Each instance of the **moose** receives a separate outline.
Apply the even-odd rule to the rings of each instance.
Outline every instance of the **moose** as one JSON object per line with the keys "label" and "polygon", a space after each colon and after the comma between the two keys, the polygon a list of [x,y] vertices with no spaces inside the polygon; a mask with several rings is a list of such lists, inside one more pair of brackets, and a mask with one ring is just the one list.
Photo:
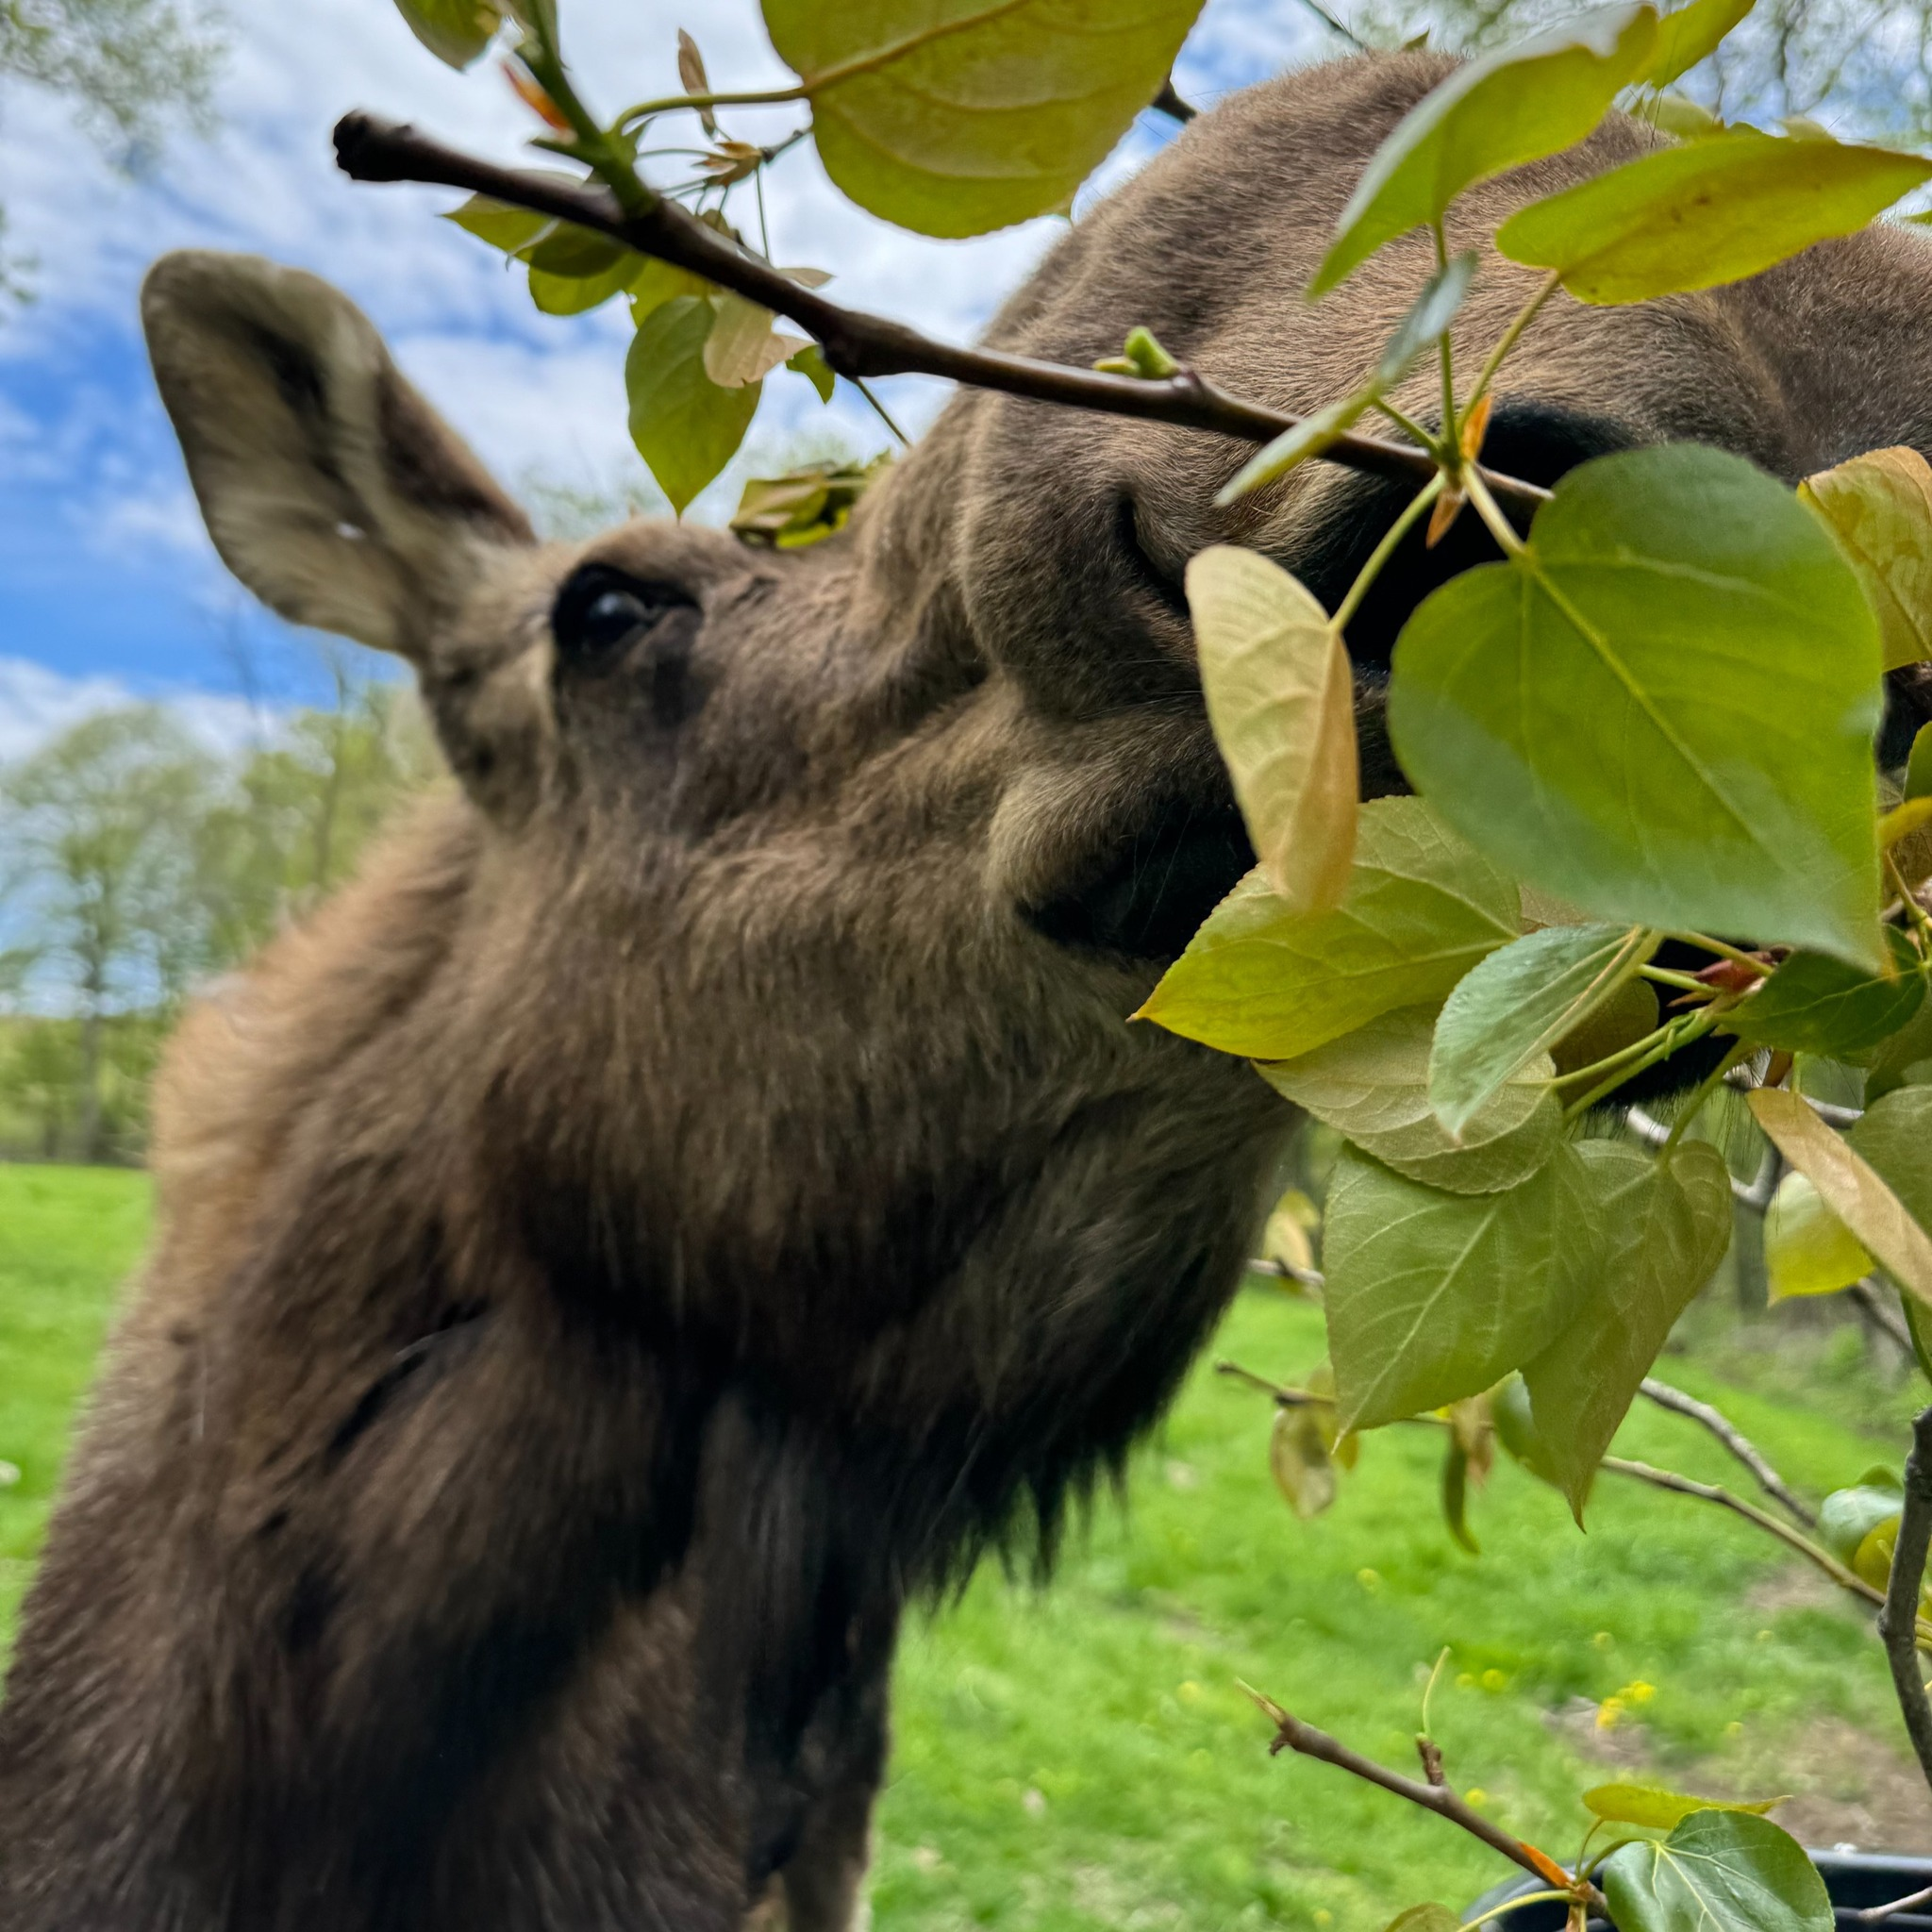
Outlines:
{"label": "moose", "polygon": [[[395,653],[412,667],[452,774],[348,888],[190,1011],[158,1083],[156,1245],[111,1344],[26,1608],[0,1724],[0,1923],[10,1932],[734,1932],[754,1917],[840,1932],[858,1911],[898,1621],[991,1550],[1045,1565],[1069,1517],[1158,1416],[1232,1292],[1293,1116],[1246,1067],[1125,1018],[1252,858],[1201,705],[1180,573],[1204,544],[1237,541],[1282,560],[1331,605],[1399,507],[1392,486],[1314,464],[1223,511],[1213,495],[1246,453],[1224,439],[967,392],[830,541],[777,554],[708,529],[637,520],[586,543],[546,542],[404,379],[363,315],[320,279],[251,258],[189,252],[158,262],[142,295],[154,369],[214,543],[239,578],[284,616]],[[1321,406],[1374,358],[1416,281],[1415,235],[1311,308],[1302,291],[1362,165],[1447,65],[1419,52],[1328,64],[1234,96],[1069,234],[991,328],[997,345],[1081,365],[1116,349],[1125,319],[1228,386],[1291,410]],[[1672,438],[1723,444],[1789,479],[1878,443],[1932,443],[1932,244],[1882,228],[1737,287],[1627,311],[1553,304],[1514,362],[1485,457],[1540,483],[1608,448]],[[1402,788],[1379,719],[1391,645],[1408,607],[1489,543],[1468,517],[1432,552],[1411,542],[1352,625],[1366,792]],[[1584,146],[1469,197],[1472,238],[1513,203],[1643,150],[1649,131],[1615,121]],[[1489,256],[1457,333],[1483,349],[1523,300],[1526,275]]]}

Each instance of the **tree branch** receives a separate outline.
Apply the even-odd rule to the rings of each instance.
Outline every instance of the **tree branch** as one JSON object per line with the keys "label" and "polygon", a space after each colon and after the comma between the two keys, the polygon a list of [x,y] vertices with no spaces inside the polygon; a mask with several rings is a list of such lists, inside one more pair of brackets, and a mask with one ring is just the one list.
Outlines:
{"label": "tree branch", "polygon": [[1860,1924],[1878,1924],[1891,1917],[1932,1903],[1932,1886],[1882,1905],[1850,1913],[1853,1923]]}
{"label": "tree branch", "polygon": [[[1269,1749],[1274,1756],[1285,1749],[1330,1764],[1446,1819],[1544,1882],[1571,1890],[1573,1881],[1555,1862],[1472,1808],[1447,1783],[1421,1782],[1367,1758],[1336,1738],[1302,1721],[1262,1694],[1244,1685],[1245,1690],[1278,1730]],[[1593,1908],[1606,1904],[1601,1893],[1585,1880],[1580,1893]]]}
{"label": "tree branch", "polygon": [[1716,1407],[1653,1377],[1645,1377],[1640,1386],[1641,1392],[1655,1405],[1696,1422],[1716,1438],[1732,1456],[1747,1469],[1762,1490],[1808,1529],[1816,1527],[1816,1514],[1790,1491],[1758,1449]]}
{"label": "tree branch", "polygon": [[1904,1470],[1904,1503],[1885,1599],[1877,1621],[1907,1733],[1928,1785],[1932,1785],[1932,1699],[1928,1699],[1919,1657],[1919,1604],[1932,1533],[1932,1407],[1927,1407],[1914,1421],[1914,1444]]}
{"label": "tree branch", "polygon": [[[464,190],[603,234],[646,255],[703,276],[794,322],[815,337],[834,372],[852,379],[905,374],[928,375],[1007,394],[1222,434],[1250,442],[1267,442],[1303,419],[1247,401],[1186,370],[1164,381],[1117,375],[988,350],[962,348],[938,341],[901,323],[843,308],[742,249],[661,195],[632,216],[602,187],[500,166],[456,151],[405,125],[356,111],[341,118],[333,133],[339,167],[353,179],[368,182],[415,182]],[[1365,474],[1415,485],[1429,481],[1437,468],[1426,451],[1351,432],[1323,450],[1323,458]],[[1485,470],[1479,473],[1491,493],[1521,510],[1532,511],[1551,494],[1538,486]]]}

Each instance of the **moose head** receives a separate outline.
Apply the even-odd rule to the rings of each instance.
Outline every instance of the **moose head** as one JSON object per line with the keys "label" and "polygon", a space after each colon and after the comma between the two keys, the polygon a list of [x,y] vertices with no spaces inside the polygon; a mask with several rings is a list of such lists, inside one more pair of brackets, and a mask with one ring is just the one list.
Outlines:
{"label": "moose head", "polygon": [[[635,521],[586,543],[546,543],[403,378],[364,317],[321,280],[252,258],[189,253],[157,265],[143,299],[156,373],[216,545],[238,576],[291,621],[343,632],[410,663],[454,775],[345,895],[190,1017],[158,1104],[160,1246],[127,1320],[31,1603],[0,1733],[0,1916],[18,1928],[525,1926],[611,1922],[734,1927],[774,1873],[785,1873],[795,1924],[831,1929],[849,1912],[882,1745],[881,1690],[900,1604],[1022,1525],[1048,1548],[1065,1499],[1153,1420],[1232,1290],[1288,1116],[1246,1068],[1125,1018],[1251,858],[1202,709],[1180,573],[1203,545],[1233,540],[1277,557],[1332,602],[1395,511],[1385,487],[1312,465],[1227,510],[1212,500],[1245,452],[1191,433],[965,394],[839,537],[806,552],[758,552],[709,530]],[[1360,167],[1445,65],[1408,55],[1317,68],[1228,102],[1070,235],[993,327],[999,346],[1087,363],[1136,322],[1227,387],[1295,410],[1319,407],[1374,360],[1418,277],[1397,243],[1316,308],[1301,293]],[[1629,311],[1553,305],[1509,371],[1486,458],[1538,482],[1610,447],[1675,437],[1722,443],[1790,478],[1877,442],[1932,443],[1932,249],[1887,230],[1820,251],[1754,283]],[[1352,627],[1369,791],[1402,785],[1377,722],[1390,646],[1406,610],[1488,541],[1459,525],[1437,551],[1407,547]],[[1651,136],[1617,123],[1582,148],[1471,196],[1469,223],[1636,152]],[[1457,334],[1480,353],[1521,304],[1525,276],[1488,257]]]}

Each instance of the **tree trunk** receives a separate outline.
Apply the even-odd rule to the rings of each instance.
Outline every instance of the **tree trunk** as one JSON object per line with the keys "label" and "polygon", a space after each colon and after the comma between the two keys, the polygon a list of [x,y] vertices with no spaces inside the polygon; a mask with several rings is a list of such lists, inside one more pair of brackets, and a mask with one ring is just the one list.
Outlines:
{"label": "tree trunk", "polygon": [[80,1158],[87,1164],[97,1164],[102,1158],[101,1035],[104,1023],[97,998],[91,995],[81,1026],[81,1083],[79,1130]]}

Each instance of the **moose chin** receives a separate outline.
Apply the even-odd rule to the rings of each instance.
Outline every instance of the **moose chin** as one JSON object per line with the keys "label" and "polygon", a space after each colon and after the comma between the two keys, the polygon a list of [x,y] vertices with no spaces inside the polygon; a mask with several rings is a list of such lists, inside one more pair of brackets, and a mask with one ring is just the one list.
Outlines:
{"label": "moose chin", "polygon": [[[1219,438],[967,393],[830,541],[774,554],[708,530],[637,521],[584,544],[546,543],[399,374],[366,319],[323,281],[250,258],[185,253],[156,265],[142,301],[155,371],[215,546],[277,612],[399,655],[412,667],[451,772],[350,887],[188,1014],[156,1098],[156,1243],[109,1349],[27,1608],[0,1721],[0,1923],[10,1932],[736,1932],[755,1911],[827,1932],[852,1922],[887,1740],[887,1680],[900,1615],[994,1548],[1045,1562],[1069,1511],[1159,1413],[1231,1293],[1291,1115],[1243,1064],[1125,1019],[1250,857],[1200,702],[1180,572],[1210,541],[1248,543],[1331,592],[1390,522],[1378,487],[1312,465],[1225,511],[1212,499],[1245,453]],[[1315,309],[1301,293],[1361,166],[1445,64],[1417,54],[1325,66],[1236,96],[1070,233],[992,328],[1000,347],[1089,364],[1137,321],[1217,380],[1291,410],[1321,406],[1372,361],[1414,284],[1425,237],[1394,245]],[[1631,311],[1554,303],[1521,352],[1492,428],[1491,459],[1541,481],[1606,448],[1677,437],[1725,445],[1790,478],[1874,444],[1932,441],[1932,252],[1896,229],[1824,249],[1754,283]],[[1366,789],[1400,788],[1379,719],[1390,646],[1407,608],[1488,541],[1471,527],[1435,555],[1405,550],[1354,629]],[[1651,137],[1615,123],[1582,148],[1471,196],[1473,238],[1515,202],[1636,153]],[[1490,256],[1457,329],[1486,344],[1520,305],[1526,277]]]}

